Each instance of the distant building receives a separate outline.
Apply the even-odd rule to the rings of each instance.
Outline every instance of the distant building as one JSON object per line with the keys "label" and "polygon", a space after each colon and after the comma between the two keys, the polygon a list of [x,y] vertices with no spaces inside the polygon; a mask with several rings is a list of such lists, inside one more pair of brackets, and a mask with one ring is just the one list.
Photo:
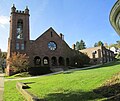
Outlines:
{"label": "distant building", "polygon": [[112,50],[107,49],[103,46],[97,46],[99,47],[86,48],[88,49],[79,50],[79,51],[88,55],[91,60],[90,61],[91,64],[97,64],[102,63],[106,63],[114,60],[114,52],[110,51]]}
{"label": "distant building", "polygon": [[120,53],[120,49],[115,47],[111,47],[110,50],[114,52],[114,54],[116,54]]}

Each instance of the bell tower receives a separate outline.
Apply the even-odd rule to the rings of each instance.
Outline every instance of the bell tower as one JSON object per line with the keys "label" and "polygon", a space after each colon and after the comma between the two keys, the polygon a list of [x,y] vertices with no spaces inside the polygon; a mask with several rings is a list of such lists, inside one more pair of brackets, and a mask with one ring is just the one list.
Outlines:
{"label": "bell tower", "polygon": [[[27,50],[29,46],[29,40],[30,42],[29,35],[29,18],[30,14],[29,16],[29,10],[27,6],[24,11],[18,10],[16,10],[16,8],[14,4],[13,5],[11,8],[10,23],[10,29],[8,41],[8,46],[7,55],[7,59],[12,56],[10,55],[14,52],[25,53],[27,53]],[[10,66],[11,65],[7,64],[7,75],[11,75],[13,73],[10,70]]]}
{"label": "bell tower", "polygon": [[29,43],[29,15],[30,17],[29,12],[29,10],[27,6],[26,7],[24,11],[18,10],[16,10],[16,8],[14,4],[13,5],[11,8],[10,24],[10,30],[8,42],[8,55],[7,57],[11,56],[11,53],[14,52],[26,53],[27,47]]}

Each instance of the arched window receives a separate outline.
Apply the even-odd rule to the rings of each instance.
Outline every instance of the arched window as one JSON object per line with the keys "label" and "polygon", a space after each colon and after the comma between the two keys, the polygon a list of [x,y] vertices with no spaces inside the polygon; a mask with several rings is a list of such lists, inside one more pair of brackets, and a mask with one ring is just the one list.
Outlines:
{"label": "arched window", "polygon": [[66,58],[66,65],[69,66],[69,58]]}
{"label": "arched window", "polygon": [[19,19],[17,23],[17,39],[23,39],[23,20],[21,19]]}
{"label": "arched window", "polygon": [[41,65],[41,60],[39,56],[36,56],[34,59],[34,64],[37,65]]}
{"label": "arched window", "polygon": [[59,64],[60,66],[64,66],[64,58],[63,57],[59,57]]}
{"label": "arched window", "polygon": [[49,58],[48,57],[44,57],[43,60],[43,64],[45,65],[49,65]]}
{"label": "arched window", "polygon": [[57,61],[56,57],[53,57],[51,58],[52,66],[56,66],[57,65]]}

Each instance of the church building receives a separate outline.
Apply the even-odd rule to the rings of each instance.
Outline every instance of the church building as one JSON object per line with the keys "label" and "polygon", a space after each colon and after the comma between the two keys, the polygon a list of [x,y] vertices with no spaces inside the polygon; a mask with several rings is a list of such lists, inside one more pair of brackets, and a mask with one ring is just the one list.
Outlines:
{"label": "church building", "polygon": [[[82,53],[75,50],[75,46],[73,44],[73,49],[71,49],[65,41],[64,39],[64,35],[60,33],[61,34],[56,33],[56,31],[51,27],[47,30],[35,40],[30,40],[29,16],[30,16],[28,7],[26,7],[24,11],[20,11],[15,9],[17,8],[13,5],[12,9],[11,7],[10,25],[10,31],[8,41],[8,51],[7,58],[11,57],[11,54],[14,52],[18,52],[23,54],[27,54],[28,57],[29,55],[30,66],[36,68],[41,68],[50,67],[51,70],[56,70],[54,69],[63,67],[62,68],[79,64],[79,61],[77,60],[73,60],[73,58],[74,56],[82,54]],[[11,65],[7,64],[7,74],[10,75],[11,75],[10,66]]]}

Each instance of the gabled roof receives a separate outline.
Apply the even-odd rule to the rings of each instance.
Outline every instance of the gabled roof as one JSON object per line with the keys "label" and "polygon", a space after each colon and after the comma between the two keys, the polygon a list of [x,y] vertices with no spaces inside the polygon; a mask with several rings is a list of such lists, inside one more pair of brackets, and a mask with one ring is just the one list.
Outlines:
{"label": "gabled roof", "polygon": [[64,41],[65,44],[71,49],[67,43],[63,40],[62,40],[55,30],[51,27],[47,30],[37,38],[34,42],[36,42],[38,40],[50,30],[54,32],[62,41]]}
{"label": "gabled roof", "polygon": [[48,30],[47,30],[36,39],[35,41],[39,39],[41,37],[47,32],[50,30],[54,31],[58,36],[59,36],[56,32],[51,26]]}

